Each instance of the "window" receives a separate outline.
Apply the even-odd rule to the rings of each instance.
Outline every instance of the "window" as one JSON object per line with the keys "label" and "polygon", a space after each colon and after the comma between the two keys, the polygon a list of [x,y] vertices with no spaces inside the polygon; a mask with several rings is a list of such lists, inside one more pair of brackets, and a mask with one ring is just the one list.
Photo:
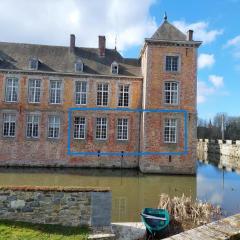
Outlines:
{"label": "window", "polygon": [[174,143],[178,142],[176,141],[177,135],[176,137],[177,129],[177,120],[175,119],[165,119],[164,130],[164,142],[167,143]]}
{"label": "window", "polygon": [[107,138],[107,119],[105,118],[97,118],[96,121],[96,139],[101,140],[106,140]]}
{"label": "window", "polygon": [[57,104],[61,103],[61,91],[62,81],[56,80],[51,80],[50,83],[50,103]]}
{"label": "window", "polygon": [[29,115],[27,115],[27,132],[26,134],[28,138],[38,138],[39,136],[39,119],[40,119],[39,115],[31,114]]}
{"label": "window", "polygon": [[60,134],[60,117],[58,116],[49,116],[48,121],[48,138],[59,138]]}
{"label": "window", "polygon": [[122,106],[127,107],[129,106],[129,85],[120,85],[119,88],[119,93],[118,106]]}
{"label": "window", "polygon": [[3,115],[3,136],[6,137],[15,137],[16,129],[16,115],[14,114],[7,114],[7,113]]}
{"label": "window", "polygon": [[108,84],[106,83],[101,83],[97,85],[97,105],[100,106],[107,106],[108,104]]}
{"label": "window", "polygon": [[28,99],[30,103],[39,103],[40,101],[41,84],[41,80],[34,79],[30,79],[28,85]]}
{"label": "window", "polygon": [[117,140],[128,140],[128,119],[124,118],[120,118],[122,119],[118,119],[117,126]]}
{"label": "window", "polygon": [[114,61],[111,65],[111,73],[114,74],[118,74],[119,67],[117,62]]}
{"label": "window", "polygon": [[19,85],[18,80],[17,78],[7,78],[6,81],[6,89],[5,98],[6,96],[5,100],[8,102],[17,102],[18,100],[18,90],[19,86],[17,85]]}
{"label": "window", "polygon": [[87,102],[87,82],[83,81],[76,81],[75,84],[75,100],[76,104],[85,105]]}
{"label": "window", "polygon": [[80,60],[78,60],[75,64],[75,72],[83,72],[83,62]]}
{"label": "window", "polygon": [[74,139],[85,139],[86,125],[86,118],[84,117],[75,117],[74,120]]}
{"label": "window", "polygon": [[38,68],[38,64],[39,62],[37,58],[31,58],[29,61],[29,68],[32,70],[37,70]]}
{"label": "window", "polygon": [[164,85],[164,103],[167,104],[176,104],[174,105],[178,104],[178,98],[179,100],[178,94],[179,96],[178,91],[178,82],[165,82]]}
{"label": "window", "polygon": [[166,56],[166,71],[175,72],[177,72],[178,71],[179,57],[177,56]]}

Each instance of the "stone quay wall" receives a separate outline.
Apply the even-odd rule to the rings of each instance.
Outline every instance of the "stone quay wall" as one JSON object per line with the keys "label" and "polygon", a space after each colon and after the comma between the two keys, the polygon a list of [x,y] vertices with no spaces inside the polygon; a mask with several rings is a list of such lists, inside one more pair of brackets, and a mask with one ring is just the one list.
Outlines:
{"label": "stone quay wall", "polygon": [[111,193],[109,189],[98,189],[76,188],[65,188],[43,187],[27,187],[0,187],[0,219],[19,221],[44,224],[58,224],[66,226],[81,226],[98,227],[109,226],[111,223]]}
{"label": "stone quay wall", "polygon": [[205,152],[209,153],[222,155],[227,156],[234,158],[240,158],[240,140],[233,141],[231,140],[221,141],[223,140],[215,140],[203,139],[199,139],[198,141],[197,150],[202,153]]}
{"label": "stone quay wall", "polygon": [[210,162],[216,164],[220,168],[224,168],[228,171],[233,171],[240,172],[240,141],[238,140],[239,141],[225,140],[227,141],[217,140],[199,139],[198,141],[197,152],[197,156],[199,160],[207,163]]}

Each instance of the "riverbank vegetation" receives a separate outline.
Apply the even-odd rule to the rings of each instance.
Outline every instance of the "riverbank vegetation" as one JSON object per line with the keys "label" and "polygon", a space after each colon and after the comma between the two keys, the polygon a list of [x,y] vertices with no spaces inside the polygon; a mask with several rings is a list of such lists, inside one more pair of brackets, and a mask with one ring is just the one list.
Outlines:
{"label": "riverbank vegetation", "polygon": [[195,201],[190,197],[183,195],[180,197],[176,197],[170,198],[170,196],[166,194],[161,194],[160,197],[158,208],[162,208],[167,209],[170,215],[171,219],[168,231],[168,235],[172,235],[209,223],[215,220],[219,220],[221,217],[221,209],[209,203],[197,201]]}
{"label": "riverbank vegetation", "polygon": [[88,233],[88,229],[86,228],[74,227],[65,227],[58,225],[51,225],[35,224],[20,222],[8,221],[4,220],[0,220],[0,240],[7,240],[5,239],[12,240],[34,240],[57,240],[61,239],[62,240],[73,240],[77,239],[79,240],[83,240],[87,239]]}

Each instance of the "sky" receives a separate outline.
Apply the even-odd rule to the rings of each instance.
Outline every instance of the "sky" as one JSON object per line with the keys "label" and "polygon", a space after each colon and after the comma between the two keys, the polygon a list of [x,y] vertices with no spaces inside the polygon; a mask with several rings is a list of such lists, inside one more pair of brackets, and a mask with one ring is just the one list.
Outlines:
{"label": "sky", "polygon": [[164,12],[167,12],[169,22],[173,24],[185,33],[189,29],[194,29],[194,40],[204,41],[198,52],[198,114],[200,118],[211,119],[216,113],[223,112],[231,116],[240,116],[240,101],[238,97],[240,93],[240,0],[203,0],[199,1],[189,0],[69,0],[43,0],[39,1],[19,0],[0,0],[0,41],[7,42],[18,42],[57,45],[69,45],[69,35],[73,32],[76,36],[76,45],[83,47],[97,47],[98,35],[105,35],[107,40],[107,47],[112,48],[116,45],[121,54],[126,57],[138,57],[145,38],[151,37],[157,28],[162,23]]}

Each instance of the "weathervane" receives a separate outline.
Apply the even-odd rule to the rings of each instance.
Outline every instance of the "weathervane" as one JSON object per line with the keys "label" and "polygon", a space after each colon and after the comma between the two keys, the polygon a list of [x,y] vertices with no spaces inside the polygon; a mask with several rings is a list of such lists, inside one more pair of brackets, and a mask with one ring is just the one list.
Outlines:
{"label": "weathervane", "polygon": [[167,14],[165,10],[164,19],[166,21],[167,21],[167,17],[168,19]]}

